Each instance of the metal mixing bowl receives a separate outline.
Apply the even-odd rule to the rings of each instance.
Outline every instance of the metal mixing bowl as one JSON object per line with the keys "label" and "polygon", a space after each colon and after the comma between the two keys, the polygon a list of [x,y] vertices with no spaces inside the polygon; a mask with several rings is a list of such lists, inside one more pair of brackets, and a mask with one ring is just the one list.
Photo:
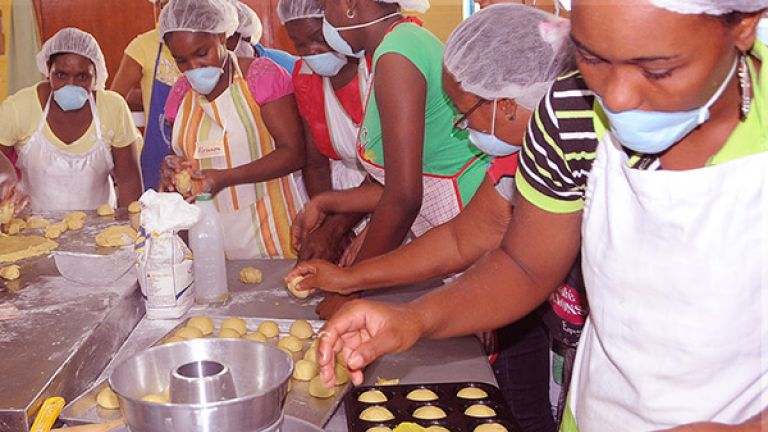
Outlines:
{"label": "metal mixing bowl", "polygon": [[[206,432],[210,431],[243,432],[258,432],[273,427],[281,418],[290,377],[293,369],[293,361],[289,355],[274,346],[240,339],[197,339],[159,346],[143,352],[121,363],[110,376],[109,383],[120,399],[121,410],[131,430],[145,432]],[[163,392],[169,386],[172,372],[180,366],[199,361],[218,362],[230,371],[235,385],[236,398],[214,402],[195,404],[160,404],[142,401],[142,397]]]}

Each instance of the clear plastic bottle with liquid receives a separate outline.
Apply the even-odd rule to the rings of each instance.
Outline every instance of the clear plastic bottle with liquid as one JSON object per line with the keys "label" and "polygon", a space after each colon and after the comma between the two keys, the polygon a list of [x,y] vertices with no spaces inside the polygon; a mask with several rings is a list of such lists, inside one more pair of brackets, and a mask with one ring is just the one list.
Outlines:
{"label": "clear plastic bottle with liquid", "polygon": [[196,206],[201,209],[201,220],[189,230],[189,236],[190,246],[193,253],[194,282],[195,300],[197,304],[207,304],[224,303],[228,298],[228,292],[224,246],[224,238],[223,229],[213,202],[213,197],[208,192],[196,195]]}

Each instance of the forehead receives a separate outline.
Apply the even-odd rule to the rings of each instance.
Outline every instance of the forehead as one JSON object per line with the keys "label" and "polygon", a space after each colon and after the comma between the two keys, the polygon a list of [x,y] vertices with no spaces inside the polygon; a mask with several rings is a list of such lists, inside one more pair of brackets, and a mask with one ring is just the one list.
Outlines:
{"label": "forehead", "polygon": [[181,31],[177,32],[171,32],[165,36],[165,40],[169,48],[174,55],[183,55],[195,50],[203,46],[218,44],[220,41],[218,35],[202,32],[194,32]]}
{"label": "forehead", "polygon": [[50,67],[60,71],[90,71],[94,66],[92,62],[87,58],[81,55],[72,53],[62,53],[52,56],[53,60]]}
{"label": "forehead", "polygon": [[322,32],[322,18],[304,18],[287,22],[285,25],[286,29],[291,36],[299,38],[312,36],[318,32]]}

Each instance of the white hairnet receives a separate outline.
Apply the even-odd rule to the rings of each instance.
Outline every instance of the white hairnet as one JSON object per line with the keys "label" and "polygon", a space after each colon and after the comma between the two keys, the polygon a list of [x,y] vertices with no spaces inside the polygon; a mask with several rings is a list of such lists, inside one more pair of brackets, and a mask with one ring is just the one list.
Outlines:
{"label": "white hairnet", "polygon": [[430,7],[429,0],[374,0],[382,3],[394,3],[398,4],[403,11],[410,11],[414,12],[425,13]]}
{"label": "white hairnet", "polygon": [[44,43],[40,51],[36,57],[36,62],[39,70],[47,77],[49,76],[49,61],[52,55],[63,53],[71,53],[80,55],[86,58],[92,62],[95,68],[96,77],[95,84],[95,89],[99,90],[104,89],[108,76],[105,59],[103,54],[97,41],[91,34],[76,28],[64,28],[58,32]]}
{"label": "white hairnet", "polygon": [[279,0],[277,7],[277,14],[282,24],[295,20],[311,18],[324,18],[323,9],[318,0]]}
{"label": "white hairnet", "polygon": [[201,32],[215,34],[223,33],[228,37],[236,32],[238,25],[237,9],[228,0],[171,0],[162,11],[160,15],[158,28],[161,39],[168,33],[180,31],[191,32]]}
{"label": "white hairnet", "polygon": [[238,22],[237,32],[244,38],[250,38],[251,43],[257,43],[261,38],[263,32],[263,28],[260,20],[256,12],[244,3],[238,0],[230,0],[237,10]]}
{"label": "white hairnet", "polygon": [[698,14],[721,15],[727,14],[733,12],[753,12],[768,8],[768,0],[650,0],[653,5],[678,13],[685,14]]}
{"label": "white hairnet", "polygon": [[451,34],[444,48],[444,65],[457,81],[463,90],[489,100],[504,98],[513,99],[528,110],[533,110],[538,102],[546,93],[551,83],[558,75],[575,68],[569,36],[570,22],[535,8],[519,4],[497,4],[477,12],[459,25]]}

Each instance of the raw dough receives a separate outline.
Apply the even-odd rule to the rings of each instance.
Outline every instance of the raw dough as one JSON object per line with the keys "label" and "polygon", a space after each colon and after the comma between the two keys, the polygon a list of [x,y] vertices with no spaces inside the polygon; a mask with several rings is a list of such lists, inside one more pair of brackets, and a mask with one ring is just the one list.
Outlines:
{"label": "raw dough", "polygon": [[336,364],[335,369],[336,385],[342,385],[346,384],[349,380],[349,374],[345,366],[340,364]]}
{"label": "raw dough", "polygon": [[230,317],[224,321],[221,325],[221,330],[229,328],[234,330],[238,332],[240,337],[246,334],[247,329],[246,328],[246,322],[240,318],[234,317]]}
{"label": "raw dough", "polygon": [[436,393],[429,389],[421,388],[419,389],[415,389],[408,393],[406,397],[408,400],[422,402],[428,402],[438,400],[438,397]]}
{"label": "raw dough", "polygon": [[126,246],[134,243],[138,235],[137,231],[131,227],[126,225],[117,225],[115,226],[110,226],[103,230],[103,231],[96,235],[95,240],[96,245],[106,247],[117,247]]}
{"label": "raw dough", "polygon": [[373,427],[366,430],[366,432],[391,432],[392,430],[393,429],[383,426],[375,426],[377,427]]}
{"label": "raw dough", "polygon": [[21,274],[21,267],[15,264],[12,265],[4,267],[0,270],[0,277],[6,280],[18,280]]}
{"label": "raw dough", "polygon": [[257,331],[244,336],[244,339],[263,343],[267,343],[267,338],[261,333]]}
{"label": "raw dough", "polygon": [[450,432],[450,430],[444,427],[440,426],[430,426],[426,428],[426,431],[429,432]]}
{"label": "raw dough", "polygon": [[111,388],[107,386],[100,391],[97,395],[97,404],[101,407],[105,409],[115,410],[119,408],[119,401],[117,396]]}
{"label": "raw dough", "polygon": [[486,405],[476,404],[469,407],[465,410],[464,414],[471,417],[480,418],[488,418],[495,417],[496,413],[494,409]]}
{"label": "raw dough", "polygon": [[372,422],[382,422],[392,420],[395,418],[391,411],[384,407],[378,406],[372,406],[374,407],[369,407],[362,411],[359,417],[362,420]]}
{"label": "raw dough", "polygon": [[476,427],[472,432],[508,432],[508,429],[502,425],[498,423],[485,423]]}
{"label": "raw dough", "polygon": [[364,403],[383,403],[388,401],[386,395],[382,392],[378,390],[369,390],[359,395],[358,401]]}
{"label": "raw dough", "polygon": [[133,214],[140,213],[141,211],[141,205],[139,201],[132,201],[128,206],[128,213]]}
{"label": "raw dough", "polygon": [[212,334],[214,330],[214,325],[212,321],[209,317],[205,316],[194,316],[189,319],[186,325],[188,327],[192,327],[196,328],[200,330],[205,337]]}
{"label": "raw dough", "polygon": [[14,213],[14,206],[12,201],[8,200],[0,206],[0,224],[6,224],[10,222],[13,217]]}
{"label": "raw dough", "polygon": [[262,282],[263,276],[261,271],[253,267],[245,267],[240,271],[239,276],[241,282],[245,284],[257,284]]}
{"label": "raw dough", "polygon": [[436,420],[443,419],[447,417],[447,415],[443,409],[437,406],[432,406],[428,405],[417,408],[413,413],[413,417],[418,419],[427,420]]}
{"label": "raw dough", "polygon": [[44,234],[46,238],[52,239],[56,239],[60,237],[63,233],[67,231],[67,226],[66,222],[58,222],[50,224],[44,229]]}
{"label": "raw dough", "polygon": [[[342,352],[338,352],[336,355],[336,360],[337,364],[340,364],[346,367],[347,366],[347,362]],[[397,380],[398,382],[399,384],[399,380]]]}
{"label": "raw dough", "polygon": [[313,378],[318,375],[318,368],[316,363],[305,360],[303,359],[296,362],[293,373],[293,378],[302,381],[309,381]]}
{"label": "raw dough", "polygon": [[262,322],[258,327],[258,331],[268,338],[273,338],[279,336],[279,327],[274,321],[268,320]]}
{"label": "raw dough", "polygon": [[327,388],[323,382],[320,376],[317,376],[311,380],[309,386],[309,392],[311,396],[318,398],[327,398],[333,396],[335,393],[335,387]]}
{"label": "raw dough", "polygon": [[463,399],[474,400],[487,398],[488,394],[483,390],[479,388],[473,387],[466,387],[457,392],[457,397]]}
{"label": "raw dough", "polygon": [[157,393],[155,394],[148,394],[141,398],[141,400],[147,402],[165,404],[170,402],[165,396],[163,393]]}
{"label": "raw dough", "polygon": [[96,213],[100,216],[113,216],[115,213],[115,209],[109,204],[104,204],[98,208]]}
{"label": "raw dough", "polygon": [[303,359],[313,362],[317,363],[317,355],[316,348],[312,347],[311,347],[304,353]]}
{"label": "raw dough", "polygon": [[399,385],[400,381],[400,380],[396,378],[392,379],[389,379],[381,377],[377,377],[376,383],[374,383],[378,386],[390,386]]}
{"label": "raw dough", "polygon": [[27,224],[23,219],[13,219],[6,225],[6,232],[10,235],[15,235],[17,234],[26,228]]}
{"label": "raw dough", "polygon": [[62,222],[66,223],[68,230],[79,230],[83,228],[87,215],[83,212],[78,211],[67,214],[64,218]]}
{"label": "raw dough", "polygon": [[176,191],[183,195],[187,195],[191,192],[192,188],[192,182],[191,177],[188,171],[183,171],[176,174],[174,178],[174,183]]}
{"label": "raw dough", "polygon": [[296,320],[291,324],[290,329],[290,334],[300,339],[305,340],[310,338],[314,335],[314,331],[312,327],[307,320]]}
{"label": "raw dough", "polygon": [[303,347],[303,342],[294,336],[290,335],[279,340],[278,347],[283,348],[293,353],[301,351]]}
{"label": "raw dough", "polygon": [[184,341],[187,339],[177,336],[173,336],[169,338],[164,342],[166,344]]}
{"label": "raw dough", "polygon": [[7,262],[14,262],[29,257],[47,254],[58,247],[58,243],[49,239],[39,236],[12,236],[10,237],[0,237],[0,263]]}
{"label": "raw dough", "polygon": [[221,338],[234,338],[236,339],[241,337],[241,335],[237,330],[230,328],[222,328],[219,333],[218,337]]}
{"label": "raw dough", "polygon": [[301,276],[297,276],[289,281],[286,285],[289,292],[295,297],[300,299],[304,299],[308,297],[310,293],[309,291],[298,291],[295,286],[305,278]]}
{"label": "raw dough", "polygon": [[32,229],[40,229],[44,228],[50,224],[50,221],[46,219],[39,216],[29,216],[27,219],[27,228]]}
{"label": "raw dough", "polygon": [[200,329],[196,327],[183,327],[175,332],[174,336],[176,336],[185,339],[195,339],[204,337],[204,333]]}

